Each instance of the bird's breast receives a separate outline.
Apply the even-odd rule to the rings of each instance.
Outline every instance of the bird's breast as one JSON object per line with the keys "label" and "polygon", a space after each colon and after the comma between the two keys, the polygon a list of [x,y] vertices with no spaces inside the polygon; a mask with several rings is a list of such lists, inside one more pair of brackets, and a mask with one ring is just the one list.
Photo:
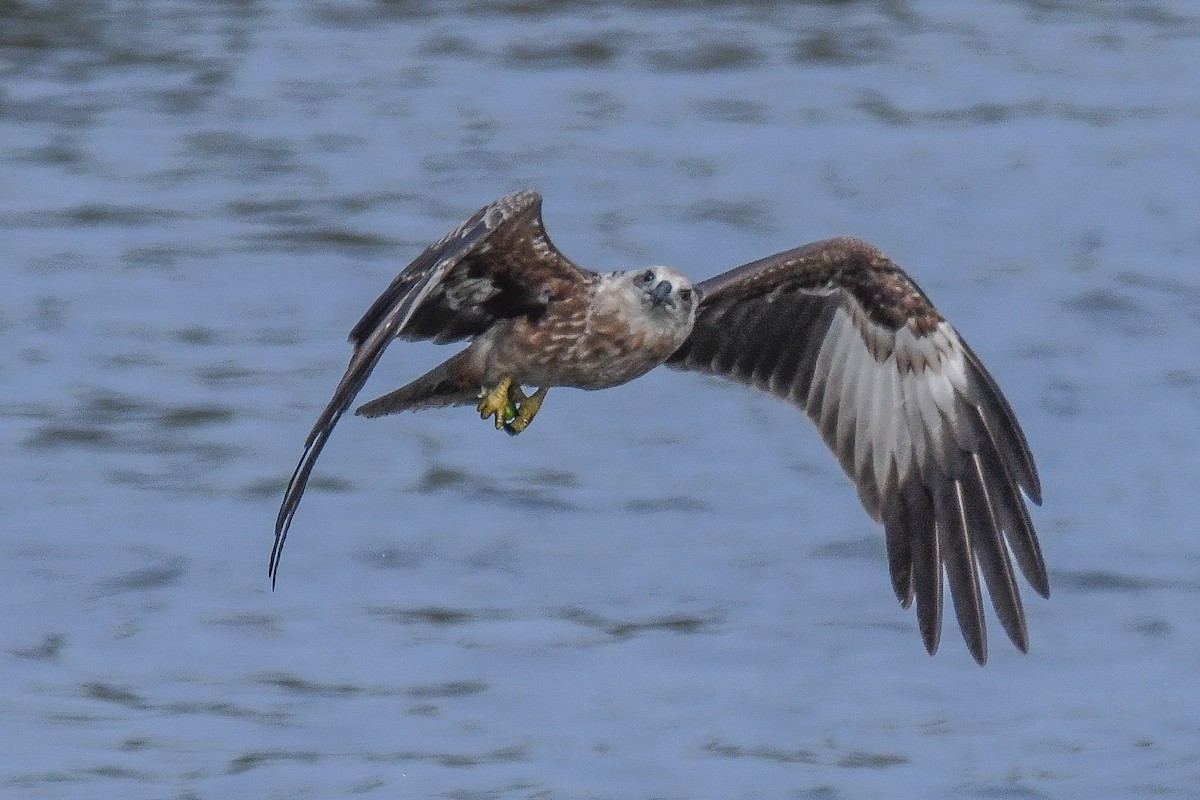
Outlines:
{"label": "bird's breast", "polygon": [[670,325],[648,324],[640,318],[614,310],[597,309],[584,303],[552,303],[539,319],[523,318],[515,320],[506,334],[498,338],[493,347],[488,372],[498,380],[502,375],[512,375],[524,385],[565,386],[588,389],[608,388],[634,379],[663,363],[682,343],[688,332]]}

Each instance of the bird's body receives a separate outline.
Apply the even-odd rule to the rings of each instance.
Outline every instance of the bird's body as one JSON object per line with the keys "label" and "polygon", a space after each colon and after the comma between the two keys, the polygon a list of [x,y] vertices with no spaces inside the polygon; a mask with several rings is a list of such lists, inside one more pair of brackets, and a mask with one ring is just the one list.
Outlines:
{"label": "bird's body", "polygon": [[[569,387],[592,390],[614,387],[634,379],[666,361],[686,340],[694,325],[695,311],[690,280],[670,267],[657,267],[632,274],[624,271],[584,275],[574,285],[564,281],[540,295],[542,304],[536,312],[501,320],[474,338],[466,349],[408,385],[364,405],[357,413],[364,416],[375,416],[409,409],[474,403],[481,387],[493,387],[506,378],[515,386]],[[656,301],[644,290],[665,284],[671,293]],[[470,303],[487,294],[476,291]]]}
{"label": "bird's body", "polygon": [[[1040,486],[1029,449],[1008,403],[975,355],[905,273],[872,245],[850,237],[825,240],[769,256],[695,285],[670,266],[598,274],[576,266],[552,245],[542,225],[539,194],[525,190],[486,206],[425,252],[397,276],[350,333],[355,350],[346,373],[314,427],[280,508],[270,570],[275,577],[281,548],[317,455],[390,341],[397,337],[447,342],[469,338],[468,347],[407,385],[363,405],[357,413],[372,416],[427,407],[472,404],[513,433],[526,429],[551,386],[602,389],[628,382],[661,365],[723,376],[784,398],[808,414],[857,487],[865,509],[885,527],[893,589],[905,607],[915,599],[925,647],[936,651],[941,625],[943,573],[948,579],[961,629],[977,662],[986,660],[980,573],[1006,632],[1023,652],[1028,647],[1025,623],[1009,552],[1039,594],[1049,594],[1045,568],[1021,492],[1040,503]],[[530,398],[520,387],[541,387]]]}

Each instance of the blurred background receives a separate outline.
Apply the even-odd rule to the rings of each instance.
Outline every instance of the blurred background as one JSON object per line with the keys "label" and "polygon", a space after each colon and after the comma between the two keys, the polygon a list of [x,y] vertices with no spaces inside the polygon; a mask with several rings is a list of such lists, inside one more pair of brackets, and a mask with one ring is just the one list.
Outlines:
{"label": "blurred background", "polygon": [[[1200,480],[1200,12],[1186,0],[919,2],[492,2],[0,0],[0,537],[2,797],[891,798],[1194,797],[1200,774],[1200,561],[1195,488]],[[556,389],[530,431],[510,440],[463,408],[341,423],[317,468],[272,594],[266,571],[277,504],[311,425],[346,365],[348,329],[402,266],[480,205],[523,186],[543,191],[548,232],[569,257],[598,270],[669,262],[699,279],[808,240],[849,233],[871,240],[909,270],[990,367],[1019,415],[1042,471],[1046,505],[1033,511],[1052,576],[1049,602],[1025,589],[1032,653],[1020,656],[992,621],[988,667],[973,664],[949,615],[937,657],[924,654],[913,615],[894,603],[880,535],[808,422],[790,406],[728,384],[664,370],[602,394]],[[408,343],[391,348],[361,400],[398,386],[452,351]]]}

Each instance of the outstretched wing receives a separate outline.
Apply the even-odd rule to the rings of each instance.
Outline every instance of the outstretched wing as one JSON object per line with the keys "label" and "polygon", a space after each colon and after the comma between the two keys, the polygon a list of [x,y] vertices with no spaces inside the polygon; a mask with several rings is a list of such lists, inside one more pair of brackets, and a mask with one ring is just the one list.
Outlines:
{"label": "outstretched wing", "polygon": [[854,483],[869,514],[885,526],[890,572],[897,598],[908,608],[915,596],[920,629],[928,652],[935,652],[940,638],[943,571],[947,576],[959,624],[973,657],[982,665],[986,659],[986,641],[979,576],[982,572],[1001,623],[1020,651],[1028,650],[1026,626],[1009,551],[1036,592],[1048,597],[1048,579],[1040,550],[1021,491],[1040,505],[1040,484],[1026,440],[1005,398],[981,362],[908,276],[874,247],[854,238],[828,239],[759,260],[698,284],[699,306],[694,332],[668,362],[671,367],[723,375],[793,402],[810,416]]}
{"label": "outstretched wing", "polygon": [[552,294],[563,291],[563,285],[587,280],[590,275],[560,254],[547,237],[541,217],[541,196],[534,190],[512,193],[482,208],[439,241],[425,250],[394,279],[349,333],[354,352],[345,373],[308,436],[303,453],[286,490],[277,519],[269,569],[273,586],[284,541],[316,460],[341,416],[353,401],[391,340],[396,337],[447,342],[479,335],[502,319],[528,314],[537,315]]}

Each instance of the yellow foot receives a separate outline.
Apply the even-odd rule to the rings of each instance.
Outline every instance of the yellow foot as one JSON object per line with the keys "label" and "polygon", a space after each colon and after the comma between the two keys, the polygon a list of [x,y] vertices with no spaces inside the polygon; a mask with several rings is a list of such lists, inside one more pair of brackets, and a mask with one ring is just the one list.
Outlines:
{"label": "yellow foot", "polygon": [[514,436],[526,429],[540,409],[549,388],[542,386],[533,395],[526,397],[521,393],[522,397],[514,417],[503,426],[506,432]]}
{"label": "yellow foot", "polygon": [[[480,401],[477,407],[482,420],[494,416],[496,430],[501,429],[509,419],[515,418],[517,410],[510,390],[513,384],[511,376],[505,376],[492,391],[481,390]],[[516,391],[520,392],[519,385]]]}

